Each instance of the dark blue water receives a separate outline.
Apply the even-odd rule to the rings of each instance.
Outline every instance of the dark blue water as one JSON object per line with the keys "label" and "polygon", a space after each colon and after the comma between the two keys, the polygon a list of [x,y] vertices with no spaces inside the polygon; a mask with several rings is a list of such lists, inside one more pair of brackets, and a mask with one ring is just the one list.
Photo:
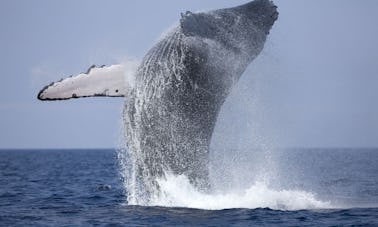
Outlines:
{"label": "dark blue water", "polygon": [[308,191],[315,193],[319,199],[331,202],[335,208],[329,209],[301,210],[292,211],[274,210],[267,208],[249,209],[205,210],[181,208],[147,207],[125,205],[127,200],[119,172],[116,152],[112,150],[6,150],[0,151],[0,226],[63,226],[95,225],[134,226],[179,226],[183,225],[192,226],[263,226],[307,226],[378,226],[378,150],[370,149],[339,150],[331,149],[318,149],[316,150],[288,150],[279,152],[277,156],[279,173],[275,176],[277,185],[284,184],[279,178],[290,176],[290,181],[285,183],[285,187],[291,187]]}

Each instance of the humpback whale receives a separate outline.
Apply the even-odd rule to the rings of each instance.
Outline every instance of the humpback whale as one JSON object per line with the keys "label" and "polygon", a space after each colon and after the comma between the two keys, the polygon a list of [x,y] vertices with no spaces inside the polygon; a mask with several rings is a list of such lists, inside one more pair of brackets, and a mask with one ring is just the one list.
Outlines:
{"label": "humpback whale", "polygon": [[210,142],[219,112],[233,86],[239,79],[247,67],[261,52],[271,28],[278,17],[277,8],[271,0],[257,0],[235,7],[195,13],[188,11],[182,14],[178,24],[159,41],[152,48],[145,56],[136,70],[132,82],[126,79],[123,65],[118,65],[97,67],[93,65],[87,72],[51,84],[40,91],[37,97],[41,100],[61,100],[74,98],[100,96],[119,97],[126,97],[123,118],[127,148],[135,174],[132,187],[142,190],[138,195],[131,195],[139,204],[150,200],[159,193],[158,178],[164,177],[167,172],[179,175],[186,175],[197,188],[205,191],[209,189],[208,170],[208,161]]}

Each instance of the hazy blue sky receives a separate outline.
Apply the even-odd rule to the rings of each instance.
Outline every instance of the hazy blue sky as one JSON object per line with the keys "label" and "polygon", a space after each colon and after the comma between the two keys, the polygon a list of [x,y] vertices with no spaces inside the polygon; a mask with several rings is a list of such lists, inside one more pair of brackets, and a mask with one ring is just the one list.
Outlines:
{"label": "hazy blue sky", "polygon": [[[225,138],[252,140],[258,136],[279,146],[310,146],[314,147],[341,146],[378,146],[378,5],[378,1],[316,0],[312,1],[296,0],[286,1],[275,1],[279,8],[280,17],[273,29],[263,54],[246,72],[236,90],[225,105],[219,120],[216,134],[218,139]],[[248,2],[244,0],[197,0],[179,1],[175,0],[153,1],[142,0],[134,1],[88,1],[69,0],[65,1],[37,0],[30,1],[10,0],[0,2],[0,114],[0,148],[76,148],[115,147],[119,135],[123,100],[108,98],[85,99],[62,102],[41,102],[36,99],[38,91],[47,84],[63,77],[85,71],[92,64],[115,64],[126,58],[141,58],[154,43],[162,32],[180,18],[180,12],[204,10],[233,6]]]}

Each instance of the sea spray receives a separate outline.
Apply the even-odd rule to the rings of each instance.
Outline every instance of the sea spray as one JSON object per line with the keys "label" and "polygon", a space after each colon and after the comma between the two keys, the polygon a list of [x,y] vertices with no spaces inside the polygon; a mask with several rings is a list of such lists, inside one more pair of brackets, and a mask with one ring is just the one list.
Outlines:
{"label": "sea spray", "polygon": [[151,201],[150,205],[155,206],[180,207],[204,209],[209,210],[215,210],[237,208],[246,208],[250,209],[261,208],[268,208],[280,210],[322,209],[332,208],[330,202],[324,202],[317,200],[313,194],[308,192],[297,190],[278,190],[272,189],[263,182],[256,182],[244,189],[230,191],[219,193],[221,192],[206,193],[198,191],[194,186],[190,184],[189,180],[185,175],[177,176],[170,174],[166,174],[166,177],[158,180],[161,191],[160,196],[155,198]]}
{"label": "sea spray", "polygon": [[[259,171],[256,169],[254,177],[245,177],[250,169],[242,171],[238,167],[242,166],[246,167],[246,162],[252,157],[244,156],[245,162],[241,162],[235,158],[233,161],[234,167],[226,168],[234,174],[227,173],[223,168],[224,176],[218,179],[211,179],[212,182],[218,182],[207,192],[203,192],[191,184],[187,176],[183,175],[175,175],[171,173],[165,173],[164,177],[157,179],[159,191],[153,197],[148,200],[140,200],[146,197],[142,194],[145,190],[137,184],[137,178],[132,159],[126,149],[118,149],[118,158],[120,162],[120,168],[124,181],[125,192],[127,197],[128,205],[175,207],[193,208],[211,210],[218,210],[236,208],[246,208],[250,209],[261,208],[267,208],[279,210],[323,209],[334,208],[330,202],[317,199],[315,194],[310,192],[298,189],[292,189],[278,188],[270,184],[271,180],[265,169]],[[231,180],[239,173],[240,179]],[[223,181],[226,184],[218,184]],[[244,183],[240,183],[243,178]]]}

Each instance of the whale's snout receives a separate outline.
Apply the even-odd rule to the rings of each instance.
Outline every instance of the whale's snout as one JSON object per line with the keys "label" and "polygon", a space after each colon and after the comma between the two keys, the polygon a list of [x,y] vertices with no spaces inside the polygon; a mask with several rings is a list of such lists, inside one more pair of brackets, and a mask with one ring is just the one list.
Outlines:
{"label": "whale's snout", "polygon": [[278,19],[279,13],[277,9],[277,7],[278,6],[274,5],[272,7],[273,12],[270,17],[271,17],[272,21],[271,19],[271,24],[272,26],[277,19]]}
{"label": "whale's snout", "polygon": [[275,5],[273,4],[272,3],[271,9],[273,12],[273,14],[271,16],[273,20],[277,20],[279,15],[279,13],[277,9],[279,8]]}
{"label": "whale's snout", "polygon": [[238,11],[245,15],[257,25],[265,27],[266,30],[269,30],[276,20],[278,19],[279,13],[276,6],[273,1],[269,0],[256,0],[245,4],[238,7],[237,8]]}

